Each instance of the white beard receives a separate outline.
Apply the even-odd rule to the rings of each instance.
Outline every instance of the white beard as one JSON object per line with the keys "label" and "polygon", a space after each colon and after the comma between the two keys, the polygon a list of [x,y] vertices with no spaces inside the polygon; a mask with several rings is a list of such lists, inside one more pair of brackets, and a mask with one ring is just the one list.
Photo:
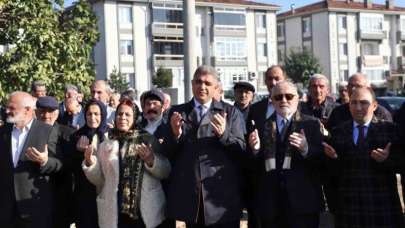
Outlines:
{"label": "white beard", "polygon": [[23,119],[23,117],[21,113],[17,113],[14,117],[8,116],[6,120],[7,123],[16,124],[14,123],[21,122]]}

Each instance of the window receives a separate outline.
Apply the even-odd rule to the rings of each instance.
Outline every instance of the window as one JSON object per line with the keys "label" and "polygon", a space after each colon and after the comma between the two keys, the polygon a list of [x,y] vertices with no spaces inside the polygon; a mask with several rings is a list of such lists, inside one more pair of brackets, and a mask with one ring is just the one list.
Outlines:
{"label": "window", "polygon": [[384,70],[380,69],[382,70],[365,70],[365,74],[366,74],[369,81],[380,81],[385,80],[385,77]]}
{"label": "window", "polygon": [[338,26],[340,31],[345,31],[347,28],[347,17],[343,15],[339,15],[338,18]]}
{"label": "window", "polygon": [[260,14],[256,14],[256,27],[259,28],[266,28],[266,15],[261,13]]}
{"label": "window", "polygon": [[119,17],[119,23],[121,24],[125,24],[132,23],[132,11],[131,7],[124,6],[120,6],[119,9],[119,13],[118,11]]}
{"label": "window", "polygon": [[229,61],[230,60],[239,60],[246,57],[246,38],[242,38],[222,37],[219,37],[215,38],[215,56],[219,58],[223,58]]}
{"label": "window", "polygon": [[348,81],[349,75],[349,71],[347,70],[340,70],[340,81]]}
{"label": "window", "polygon": [[265,43],[258,43],[257,46],[257,56],[260,57],[267,57],[267,44]]}
{"label": "window", "polygon": [[348,52],[348,48],[347,43],[339,43],[339,55],[342,56],[347,56]]}
{"label": "window", "polygon": [[405,58],[405,45],[401,47],[402,52],[402,56],[404,56]]}
{"label": "window", "polygon": [[176,9],[169,9],[157,8],[153,8],[153,21],[156,22],[176,23],[183,23],[183,21],[182,10]]}
{"label": "window", "polygon": [[311,22],[310,18],[304,18],[302,21],[302,31],[304,35],[310,35],[311,33]]}
{"label": "window", "polygon": [[242,26],[246,26],[245,15],[246,14],[234,13],[220,13],[216,12],[215,14],[214,12],[214,23],[215,25]]}
{"label": "window", "polygon": [[379,43],[377,42],[363,42],[361,46],[362,46],[362,55],[379,55]]}
{"label": "window", "polygon": [[399,29],[403,32],[405,32],[405,18],[401,18],[400,20],[400,24],[401,28],[400,26],[401,29]]}
{"label": "window", "polygon": [[183,42],[154,42],[153,44],[154,50],[154,54],[167,55],[183,55]]}
{"label": "window", "polygon": [[259,84],[258,82],[259,87],[264,87],[266,86],[265,81],[265,73],[264,71],[260,71],[258,72],[258,76]]}
{"label": "window", "polygon": [[381,33],[383,28],[383,17],[371,16],[364,16],[360,18],[360,29],[363,31],[373,33]]}
{"label": "window", "polygon": [[283,23],[279,23],[278,25],[277,23],[277,36],[280,37],[284,37],[284,25]]}
{"label": "window", "polygon": [[133,55],[133,41],[131,40],[120,40],[120,55]]}
{"label": "window", "polygon": [[224,90],[231,89],[233,88],[234,82],[240,81],[244,81],[248,79],[247,68],[243,67],[224,67],[222,68],[217,68],[217,71],[220,78],[220,80],[223,84]]}

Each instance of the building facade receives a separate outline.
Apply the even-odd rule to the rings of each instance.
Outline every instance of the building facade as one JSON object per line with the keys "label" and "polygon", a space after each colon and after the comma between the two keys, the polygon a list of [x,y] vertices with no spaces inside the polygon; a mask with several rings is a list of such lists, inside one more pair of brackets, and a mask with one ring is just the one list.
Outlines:
{"label": "building facade", "polygon": [[405,8],[396,7],[393,1],[386,1],[386,5],[374,4],[370,0],[358,1],[348,0],[342,1],[330,0],[316,3],[282,13],[277,16],[278,46],[279,62],[283,62],[285,57],[291,49],[306,49],[312,52],[318,59],[326,75],[330,78],[333,93],[336,93],[338,82],[347,81],[349,76],[357,72],[365,73],[372,84],[376,88],[384,89],[398,79],[396,76],[401,74],[405,68]]}
{"label": "building facade", "polygon": [[[93,8],[99,20],[100,40],[94,48],[94,59],[96,66],[96,74],[98,79],[105,79],[115,68],[127,77],[130,84],[140,92],[147,90],[152,86],[152,77],[159,67],[171,70],[173,77],[172,87],[177,89],[178,102],[184,102],[183,37],[183,9],[182,1],[174,0],[139,0],[111,1],[105,0],[103,1],[93,1]],[[263,76],[267,67],[277,63],[276,11],[280,8],[278,6],[242,0],[196,0],[195,31],[197,65],[205,64],[214,66],[218,71],[225,91],[229,91],[233,86],[234,82],[241,80],[251,81],[259,90],[265,90]]]}

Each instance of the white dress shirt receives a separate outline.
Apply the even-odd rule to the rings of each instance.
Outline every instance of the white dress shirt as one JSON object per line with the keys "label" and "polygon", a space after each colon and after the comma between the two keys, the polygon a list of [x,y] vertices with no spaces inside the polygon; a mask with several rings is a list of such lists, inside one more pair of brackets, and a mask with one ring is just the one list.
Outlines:
{"label": "white dress shirt", "polygon": [[153,135],[156,130],[160,125],[162,122],[162,116],[160,116],[157,120],[153,121],[151,121],[147,120],[147,126],[143,129],[146,130],[149,134]]}
{"label": "white dress shirt", "polygon": [[24,146],[26,139],[33,122],[33,120],[31,120],[28,124],[21,129],[17,128],[14,124],[12,131],[11,143],[12,151],[12,155],[13,163],[14,167],[16,167],[18,163],[20,155]]}
{"label": "white dress shirt", "polygon": [[[356,144],[357,146],[357,144],[359,133],[358,125],[360,125],[360,124],[354,121],[353,122],[353,140],[354,144]],[[364,138],[366,138],[368,131],[369,126],[371,122],[371,120],[367,121],[364,125],[363,123],[364,129]]]}

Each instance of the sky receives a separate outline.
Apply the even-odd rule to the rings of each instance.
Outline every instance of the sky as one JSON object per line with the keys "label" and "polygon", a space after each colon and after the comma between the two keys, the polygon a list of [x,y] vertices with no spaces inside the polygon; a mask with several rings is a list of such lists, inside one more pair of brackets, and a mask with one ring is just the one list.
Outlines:
{"label": "sky", "polygon": [[[307,5],[313,3],[321,1],[322,0],[249,0],[258,2],[274,4],[281,6],[281,8],[280,12],[282,12],[290,9],[290,5],[294,3],[296,8]],[[396,0],[395,3],[396,6],[400,6],[405,7],[405,0]],[[374,3],[385,4],[385,0],[373,0]],[[65,0],[65,5],[67,6],[71,5],[71,3],[75,0]]]}

